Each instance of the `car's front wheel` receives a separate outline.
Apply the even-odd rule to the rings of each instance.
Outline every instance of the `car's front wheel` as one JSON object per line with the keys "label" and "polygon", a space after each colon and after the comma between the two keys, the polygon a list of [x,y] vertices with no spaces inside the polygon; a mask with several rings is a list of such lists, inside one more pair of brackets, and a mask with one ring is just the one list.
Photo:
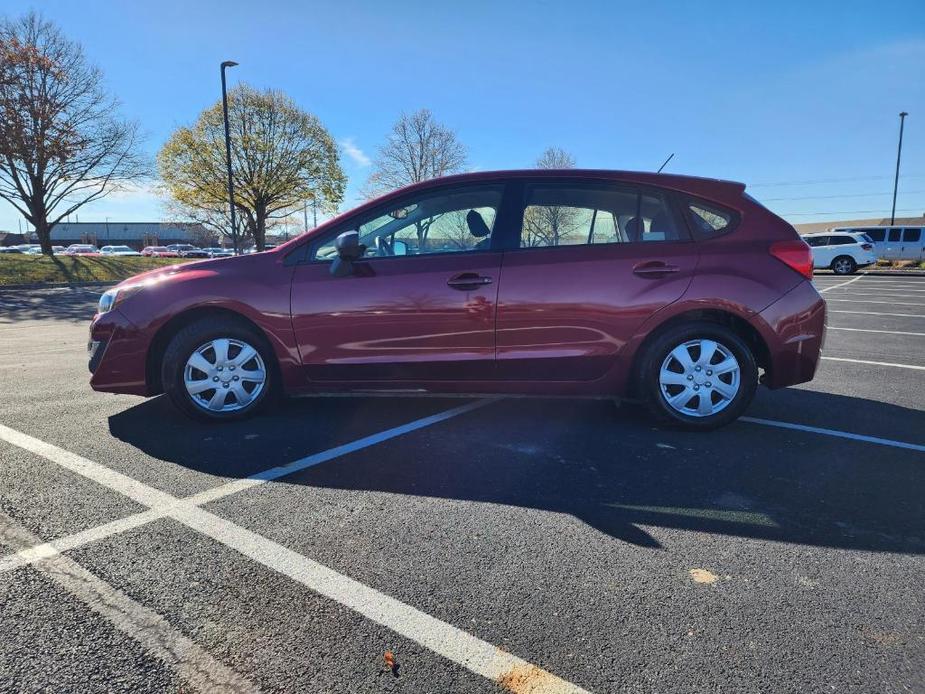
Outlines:
{"label": "car's front wheel", "polygon": [[846,275],[853,274],[857,269],[857,263],[849,256],[839,256],[833,260],[831,268],[835,274],[842,275]]}
{"label": "car's front wheel", "polygon": [[168,344],[162,364],[162,381],[165,391],[175,406],[188,415],[203,419],[222,420],[243,418],[254,413],[270,400],[276,388],[273,356],[262,335],[246,323],[223,318],[207,318],[181,329]]}
{"label": "car's front wheel", "polygon": [[740,416],[751,402],[757,386],[757,365],[752,351],[742,338],[725,326],[706,322],[678,325],[659,335],[648,348],[643,358],[640,387],[642,397],[651,413],[660,421],[692,430],[709,430],[728,424]]}

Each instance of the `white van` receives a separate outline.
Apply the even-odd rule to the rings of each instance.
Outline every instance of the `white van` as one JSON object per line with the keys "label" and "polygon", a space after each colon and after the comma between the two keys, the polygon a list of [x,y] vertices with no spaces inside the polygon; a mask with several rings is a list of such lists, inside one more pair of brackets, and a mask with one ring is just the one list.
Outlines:
{"label": "white van", "polygon": [[874,243],[874,251],[879,258],[891,260],[909,260],[920,261],[925,259],[925,251],[923,247],[925,240],[925,226],[885,226],[883,227],[869,227],[835,228],[832,232],[853,232],[866,234]]}

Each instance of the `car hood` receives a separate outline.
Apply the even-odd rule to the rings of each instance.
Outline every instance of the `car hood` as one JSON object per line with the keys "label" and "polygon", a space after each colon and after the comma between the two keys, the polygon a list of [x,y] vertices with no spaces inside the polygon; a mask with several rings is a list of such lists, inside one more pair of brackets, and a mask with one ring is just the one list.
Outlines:
{"label": "car hood", "polygon": [[157,283],[168,281],[172,278],[181,276],[185,278],[191,273],[200,273],[212,275],[238,272],[250,267],[254,264],[265,261],[264,254],[256,254],[248,256],[237,256],[222,258],[206,259],[176,264],[158,268],[135,275],[119,283],[116,287],[125,287],[140,284]]}

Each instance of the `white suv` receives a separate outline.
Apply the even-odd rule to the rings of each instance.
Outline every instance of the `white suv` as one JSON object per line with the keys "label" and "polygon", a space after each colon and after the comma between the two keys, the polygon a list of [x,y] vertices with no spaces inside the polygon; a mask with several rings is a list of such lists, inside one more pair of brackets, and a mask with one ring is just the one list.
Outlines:
{"label": "white suv", "polygon": [[803,239],[812,249],[814,268],[831,268],[835,274],[843,275],[852,274],[859,268],[874,264],[877,259],[872,241],[865,233],[835,232],[804,235]]}

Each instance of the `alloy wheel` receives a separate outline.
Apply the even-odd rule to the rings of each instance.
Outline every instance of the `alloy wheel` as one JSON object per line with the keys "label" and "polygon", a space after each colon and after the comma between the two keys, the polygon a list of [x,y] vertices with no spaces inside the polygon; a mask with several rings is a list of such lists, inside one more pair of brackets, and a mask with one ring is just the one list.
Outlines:
{"label": "alloy wheel", "polygon": [[191,400],[199,407],[210,412],[231,412],[243,409],[255,401],[263,390],[266,383],[267,370],[263,360],[256,348],[242,340],[226,338],[218,338],[209,341],[194,350],[185,364],[183,376],[184,385]]}
{"label": "alloy wheel", "polygon": [[739,390],[741,375],[739,362],[728,348],[715,340],[707,339],[696,339],[682,343],[671,350],[662,363],[659,373],[659,382],[661,393],[667,404],[675,411],[691,417],[707,417],[716,414],[726,408],[736,396]]}

